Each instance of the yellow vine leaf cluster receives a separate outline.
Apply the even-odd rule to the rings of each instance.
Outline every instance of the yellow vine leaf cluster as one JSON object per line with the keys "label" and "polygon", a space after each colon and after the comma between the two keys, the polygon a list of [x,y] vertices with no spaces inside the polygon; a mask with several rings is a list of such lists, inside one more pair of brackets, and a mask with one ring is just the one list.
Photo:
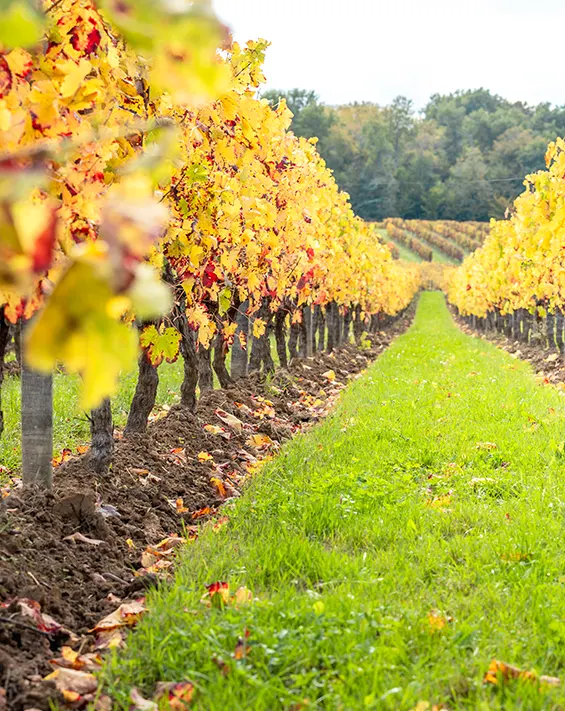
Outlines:
{"label": "yellow vine leaf cluster", "polygon": [[510,218],[503,221],[492,221],[490,234],[482,247],[467,258],[460,267],[446,274],[446,289],[449,299],[465,315],[483,316],[497,308],[503,314],[509,314],[519,309],[524,309],[541,314],[565,308],[565,254],[563,237],[565,230],[565,140],[560,138],[549,146],[546,157],[547,169],[530,175],[525,179],[526,190],[516,199]]}
{"label": "yellow vine leaf cluster", "polygon": [[[229,312],[247,300],[251,314],[267,300],[273,310],[284,304],[299,319],[301,305],[337,303],[343,310],[359,305],[366,314],[398,312],[407,305],[418,287],[418,270],[393,261],[388,248],[380,244],[371,227],[358,219],[310,140],[297,139],[289,130],[291,115],[284,103],[274,111],[256,92],[264,80],[262,66],[268,42],[251,42],[245,47],[225,43],[227,33],[213,17],[206,0],[187,4],[187,13],[167,12],[166,3],[129,0],[94,2],[87,0],[43,1],[41,39],[30,47],[8,45],[0,31],[0,302],[11,321],[36,314],[27,339],[28,361],[47,373],[58,361],[84,377],[84,407],[92,407],[115,391],[119,371],[133,364],[140,340],[131,322],[166,313],[172,300],[159,274],[183,288],[189,322],[205,346],[220,328],[228,341],[236,331]],[[155,328],[141,337],[145,348],[160,353],[164,339],[169,360],[179,339]],[[34,32],[13,12],[14,36],[29,37]]]}

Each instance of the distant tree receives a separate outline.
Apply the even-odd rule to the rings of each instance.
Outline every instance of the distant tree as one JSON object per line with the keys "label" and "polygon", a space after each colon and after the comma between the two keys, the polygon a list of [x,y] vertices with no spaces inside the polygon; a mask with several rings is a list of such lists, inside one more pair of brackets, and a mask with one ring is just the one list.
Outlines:
{"label": "distant tree", "polygon": [[471,220],[485,220],[489,218],[491,204],[493,197],[492,187],[488,179],[488,167],[478,147],[472,147],[467,149],[452,168],[448,179],[445,184],[446,194],[445,217],[452,219],[464,221]]}
{"label": "distant tree", "polygon": [[265,91],[261,98],[266,98],[273,107],[277,107],[283,98],[293,114],[292,129],[297,136],[308,138],[319,138],[321,151],[323,154],[323,145],[329,134],[331,127],[336,120],[332,110],[319,102],[319,98],[316,92],[296,89],[285,92],[273,90]]}

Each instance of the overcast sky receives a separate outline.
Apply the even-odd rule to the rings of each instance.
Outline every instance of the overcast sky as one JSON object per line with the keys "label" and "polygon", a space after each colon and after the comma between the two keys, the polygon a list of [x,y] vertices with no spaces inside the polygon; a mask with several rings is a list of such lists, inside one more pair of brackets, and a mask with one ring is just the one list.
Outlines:
{"label": "overcast sky", "polygon": [[345,0],[214,0],[216,11],[233,30],[237,40],[264,38],[272,42],[266,65],[268,88],[290,89],[295,87],[315,90],[324,102],[331,104],[365,101],[387,104],[400,93],[413,99],[417,108],[422,108],[432,94],[484,87],[511,100],[565,104],[565,84],[561,75],[565,54],[559,38],[565,23],[565,0]]}

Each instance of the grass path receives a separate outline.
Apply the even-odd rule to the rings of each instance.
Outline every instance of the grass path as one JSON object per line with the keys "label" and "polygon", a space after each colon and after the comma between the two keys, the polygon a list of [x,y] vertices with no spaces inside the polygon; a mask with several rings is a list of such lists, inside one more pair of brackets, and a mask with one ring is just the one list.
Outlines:
{"label": "grass path", "polygon": [[[197,687],[191,708],[212,710],[339,709],[386,709],[407,711],[426,701],[450,709],[565,709],[565,688],[540,688],[537,683],[516,680],[496,687],[482,684],[484,675],[493,657],[546,675],[565,676],[565,461],[562,456],[565,433],[565,400],[559,391],[538,385],[528,365],[455,329],[440,293],[426,293],[421,299],[415,323],[344,395],[334,415],[321,426],[290,443],[251,485],[245,497],[229,510],[230,523],[218,532],[210,532],[188,548],[174,583],[149,597],[150,612],[128,643],[128,649],[107,665],[107,690],[126,709],[132,686],[150,696],[157,681],[192,681]],[[254,603],[211,609],[200,601],[206,584],[228,580],[232,592],[242,585],[253,591]]]}

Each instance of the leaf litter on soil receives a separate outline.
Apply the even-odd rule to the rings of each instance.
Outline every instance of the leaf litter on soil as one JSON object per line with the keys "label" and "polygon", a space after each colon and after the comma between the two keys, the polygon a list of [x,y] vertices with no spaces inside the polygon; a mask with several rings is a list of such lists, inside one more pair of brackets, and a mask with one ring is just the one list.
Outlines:
{"label": "leaf litter on soil", "polygon": [[[47,711],[53,701],[79,709],[97,696],[90,677],[98,665],[98,649],[123,644],[124,630],[132,626],[143,612],[143,593],[171,572],[178,544],[197,537],[199,525],[223,526],[229,521],[219,510],[224,502],[239,495],[245,481],[287,440],[326,416],[349,378],[364,370],[411,323],[413,308],[399,322],[373,337],[373,346],[362,351],[350,345],[330,355],[317,354],[315,359],[297,360],[286,370],[280,370],[268,381],[257,375],[249,376],[227,390],[207,392],[199,402],[196,415],[173,406],[165,417],[150,421],[147,433],[126,438],[117,431],[112,469],[106,478],[95,477],[88,464],[88,452],[77,457],[64,454],[56,470],[53,492],[29,492],[24,498],[19,488],[5,490],[0,509],[0,597],[6,610],[0,616],[0,692],[5,691],[6,708],[17,711],[33,708]],[[109,699],[100,697],[99,709],[111,708]],[[24,611],[26,607],[34,610],[35,618]]]}

